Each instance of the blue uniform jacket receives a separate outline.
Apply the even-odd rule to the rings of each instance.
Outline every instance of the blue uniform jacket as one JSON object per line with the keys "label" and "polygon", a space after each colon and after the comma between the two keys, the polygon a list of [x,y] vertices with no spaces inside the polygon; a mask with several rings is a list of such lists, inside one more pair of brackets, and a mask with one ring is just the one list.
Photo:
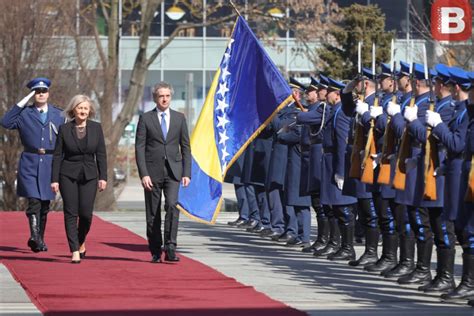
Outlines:
{"label": "blue uniform jacket", "polygon": [[[323,150],[321,184],[321,204],[326,205],[349,205],[357,202],[356,198],[346,194],[339,190],[335,182],[334,177],[336,173],[343,177],[349,172],[350,162],[350,151],[348,145],[348,138],[350,133],[351,121],[351,117],[342,111],[342,105],[340,101],[337,105],[332,106],[332,111],[325,124],[323,132]],[[345,187],[347,183],[354,186],[354,179],[348,179],[346,176]]]}
{"label": "blue uniform jacket", "polygon": [[[356,124],[363,124],[365,132],[364,138],[366,141],[369,128],[367,123],[370,122],[370,115],[368,111],[359,117],[360,118],[355,117],[355,109],[356,105],[353,99],[352,93],[341,93],[342,110],[347,117],[351,117],[351,130],[348,137],[349,165],[350,163],[350,155],[352,151],[352,146],[356,128]],[[347,172],[346,174],[345,184],[343,191],[344,194],[350,195],[360,199],[372,198],[373,185],[363,183],[358,179],[349,179]],[[371,93],[364,100],[369,106],[373,105],[375,98],[375,93]]]}
{"label": "blue uniform jacket", "polygon": [[460,206],[456,222],[456,229],[458,233],[463,235],[463,239],[468,240],[472,252],[474,247],[473,241],[474,239],[474,203],[464,201],[466,191],[470,172],[472,155],[474,154],[474,104],[467,105],[468,110],[467,111],[469,118],[466,134],[465,144],[466,143],[462,168],[460,192],[459,200]]}
{"label": "blue uniform jacket", "polygon": [[[394,93],[385,93],[381,98],[379,105],[383,108],[383,113],[375,119],[375,123],[374,127],[375,133],[377,154],[381,155],[383,147],[385,130],[388,124],[387,104],[393,99]],[[372,192],[380,192],[382,198],[386,199],[390,199],[395,198],[396,194],[396,190],[390,185],[386,185],[374,184]],[[393,155],[390,160],[391,168],[391,178],[392,180],[395,174],[396,160],[396,155]],[[380,169],[378,165],[374,172],[374,182],[376,181],[379,175]],[[399,103],[402,95],[399,91],[395,95],[395,103]]]}
{"label": "blue uniform jacket", "polygon": [[266,181],[266,189],[271,190],[276,188],[284,190],[288,157],[288,146],[282,142],[278,141],[278,137],[277,133],[284,125],[289,123],[291,116],[295,110],[294,105],[291,105],[281,110],[273,119],[269,125],[273,138],[271,154]]}
{"label": "blue uniform jacket", "polygon": [[[309,154],[309,170],[306,175],[307,179],[307,183],[306,192],[311,193],[320,193],[321,179],[322,145],[322,138],[324,125],[330,114],[331,106],[326,104],[326,102],[317,102],[317,103],[309,107],[307,112],[302,112],[297,115],[297,124],[304,124],[303,131],[307,131],[310,149]],[[306,137],[302,138],[302,145],[307,143]],[[302,177],[304,176],[304,172],[302,169]]]}
{"label": "blue uniform jacket", "polygon": [[21,142],[25,150],[21,155],[18,168],[17,181],[17,195],[22,197],[35,198],[42,200],[53,200],[55,196],[51,189],[52,165],[52,153],[41,155],[37,153],[27,152],[28,151],[34,151],[40,148],[51,151],[54,150],[57,134],[60,125],[64,123],[65,118],[61,115],[62,110],[52,105],[48,105],[47,118],[45,123],[42,123],[39,112],[34,105],[30,106],[20,107],[15,105],[7,112],[1,120],[1,125],[8,129],[16,129],[19,131]]}
{"label": "blue uniform jacket", "polygon": [[465,147],[466,135],[469,119],[466,108],[466,101],[459,101],[455,103],[455,110],[453,118],[446,123],[439,123],[433,130],[433,134],[438,138],[440,142],[447,150],[447,158],[441,168],[446,177],[445,181],[444,198],[444,210],[443,214],[445,219],[454,221],[456,219],[459,207],[459,201],[463,158],[462,154]]}
{"label": "blue uniform jacket", "polygon": [[[397,194],[396,201],[401,204],[424,207],[443,207],[444,203],[444,176],[437,176],[436,180],[437,194],[437,199],[434,201],[423,200],[424,190],[424,160],[426,137],[427,128],[426,125],[426,112],[429,108],[429,92],[416,96],[416,104],[418,108],[417,119],[407,125],[407,129],[411,137],[411,153],[408,160],[417,167],[408,171],[406,177],[406,187],[402,194]],[[436,105],[435,110],[440,114],[442,119],[446,122],[452,117],[453,111],[450,101],[445,104],[445,100],[440,100]],[[446,152],[440,151],[438,157],[439,162],[444,163]]]}
{"label": "blue uniform jacket", "polygon": [[[305,164],[309,164],[309,151],[302,152],[300,143],[302,126],[300,125],[293,125],[288,132],[283,132],[278,135],[278,141],[288,145],[288,161],[285,185],[285,204],[293,206],[311,206],[311,197],[305,192],[305,188],[302,188],[301,174],[302,172],[302,160],[305,160]],[[293,121],[296,121],[296,114],[294,112]]]}
{"label": "blue uniform jacket", "polygon": [[273,139],[273,134],[271,126],[267,126],[254,140],[254,154],[253,161],[251,169],[251,182],[257,185],[264,186],[266,182],[267,175],[269,170],[272,147]]}

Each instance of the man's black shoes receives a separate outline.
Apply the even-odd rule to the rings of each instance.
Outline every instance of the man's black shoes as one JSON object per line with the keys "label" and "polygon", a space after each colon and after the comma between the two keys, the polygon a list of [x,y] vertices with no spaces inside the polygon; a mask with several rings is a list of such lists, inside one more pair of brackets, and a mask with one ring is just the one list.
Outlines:
{"label": "man's black shoes", "polygon": [[151,263],[161,263],[161,255],[152,255]]}

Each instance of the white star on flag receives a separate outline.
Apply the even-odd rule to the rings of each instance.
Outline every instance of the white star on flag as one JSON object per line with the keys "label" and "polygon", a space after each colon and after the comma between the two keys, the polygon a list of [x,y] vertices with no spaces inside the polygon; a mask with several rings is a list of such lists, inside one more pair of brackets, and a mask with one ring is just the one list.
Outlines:
{"label": "white star on flag", "polygon": [[220,140],[219,139],[219,144],[225,144],[225,141],[229,139],[229,138],[226,134],[226,130],[223,131],[225,132],[219,132],[219,136]]}
{"label": "white star on flag", "polygon": [[219,85],[219,89],[217,93],[218,94],[220,94],[223,98],[224,96],[224,94],[230,90],[227,88],[227,84],[225,81],[224,83],[220,83]]}
{"label": "white star on flag", "polygon": [[231,47],[231,46],[235,40],[232,38],[231,38],[229,43],[227,47],[230,51]]}
{"label": "white star on flag", "polygon": [[228,70],[227,71],[228,67],[225,67],[222,72],[221,77],[222,75],[222,80],[225,81],[227,76],[231,74]]}
{"label": "white star on flag", "polygon": [[229,154],[229,153],[226,152],[226,148],[224,147],[221,152],[222,152],[222,159],[225,163],[225,158],[230,155]]}
{"label": "white star on flag", "polygon": [[225,112],[225,110],[229,105],[224,101],[226,100],[223,100],[217,99],[218,105],[216,108],[216,110],[222,110],[220,111]]}
{"label": "white star on flag", "polygon": [[224,56],[224,62],[226,62],[230,59],[231,55],[229,53],[225,53]]}
{"label": "white star on flag", "polygon": [[229,123],[230,121],[226,119],[225,114],[222,116],[217,116],[218,122],[217,127],[221,127],[225,128],[225,125]]}

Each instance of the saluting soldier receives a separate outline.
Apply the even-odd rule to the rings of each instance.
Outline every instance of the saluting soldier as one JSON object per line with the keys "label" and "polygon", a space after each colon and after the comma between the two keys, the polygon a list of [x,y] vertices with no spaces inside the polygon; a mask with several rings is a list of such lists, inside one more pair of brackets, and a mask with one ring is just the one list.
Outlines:
{"label": "saluting soldier", "polygon": [[[345,194],[353,196],[357,198],[357,212],[361,223],[365,229],[365,250],[363,254],[359,259],[348,262],[352,266],[364,266],[372,264],[378,260],[377,249],[379,238],[378,219],[372,199],[372,185],[366,184],[357,179],[349,179],[349,174],[346,174],[346,182],[343,191]],[[357,78],[352,81],[344,88],[341,99],[344,112],[354,118],[351,121],[353,127],[352,132],[354,132],[358,123],[364,127],[365,141],[367,138],[368,126],[370,126],[371,116],[368,108],[374,104],[376,96],[376,75],[370,70],[366,68],[362,68],[362,78]],[[355,88],[358,94],[364,93],[364,101],[354,101],[352,92]],[[351,132],[349,141],[351,150],[353,150],[352,144],[354,140]]]}
{"label": "saluting soldier", "polygon": [[[331,111],[331,106],[327,104],[326,99],[328,84],[328,80],[324,75],[320,75],[319,81],[311,76],[311,83],[307,89],[306,96],[307,101],[310,105],[308,107],[308,112],[302,112],[297,115],[297,124],[304,124],[306,133],[302,138],[306,135],[309,146],[309,170],[305,175],[302,169],[302,178],[307,176],[307,185],[306,192],[311,195],[311,203],[316,213],[317,223],[317,238],[311,246],[303,248],[303,252],[312,252],[324,249],[329,241],[330,230],[330,220],[327,213],[329,212],[324,210],[331,207],[328,205],[322,205],[320,199],[321,175],[321,164],[323,151],[322,148],[322,132]],[[332,218],[333,225],[337,225],[337,219]]]}
{"label": "saluting soldier", "polygon": [[[33,252],[48,251],[44,238],[50,201],[55,199],[55,194],[51,191],[52,157],[59,127],[63,123],[65,118],[61,116],[62,110],[48,103],[50,82],[47,78],[39,77],[30,81],[27,85],[31,92],[7,112],[1,120],[1,125],[8,129],[15,129],[19,131],[21,141],[24,148],[20,158],[17,177],[17,196],[28,198],[28,206],[26,212],[29,221],[30,237],[27,243]],[[28,101],[34,96],[34,101],[33,105],[27,105]]]}
{"label": "saluting soldier", "polygon": [[[414,233],[410,226],[407,209],[405,205],[396,203],[395,199],[391,202],[397,205],[391,208],[394,216],[396,228],[398,233],[398,242],[400,250],[400,257],[397,265],[392,269],[384,273],[385,278],[398,278],[412,272],[415,268],[414,259],[415,244]],[[391,164],[391,173],[390,182],[392,182],[395,172],[396,159],[400,143],[405,127],[405,122],[403,116],[404,110],[411,100],[412,94],[412,87],[410,79],[410,65],[404,61],[400,61],[400,69],[396,74],[397,83],[398,89],[402,94],[399,102],[395,102],[389,101],[386,110],[388,116],[391,117],[392,123],[390,126],[394,133],[394,137],[397,141],[395,144],[395,149],[393,155],[393,164]],[[404,191],[395,191],[395,198],[399,195],[404,193]],[[397,124],[393,123],[396,119],[400,122]]]}

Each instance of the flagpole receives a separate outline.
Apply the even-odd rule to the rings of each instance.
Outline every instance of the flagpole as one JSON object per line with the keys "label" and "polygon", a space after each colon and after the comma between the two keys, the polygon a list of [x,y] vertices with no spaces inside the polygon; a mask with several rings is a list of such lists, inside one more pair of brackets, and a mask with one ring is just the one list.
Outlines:
{"label": "flagpole", "polygon": [[230,0],[230,4],[231,4],[233,8],[240,17],[241,17],[241,15],[239,11],[235,5],[232,0]]}

